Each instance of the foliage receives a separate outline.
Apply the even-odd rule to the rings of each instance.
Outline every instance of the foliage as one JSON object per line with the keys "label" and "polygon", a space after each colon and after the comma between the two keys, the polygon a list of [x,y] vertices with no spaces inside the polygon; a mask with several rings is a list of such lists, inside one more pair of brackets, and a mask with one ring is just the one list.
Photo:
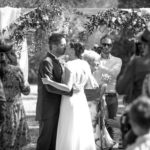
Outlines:
{"label": "foliage", "polygon": [[[57,16],[59,18],[62,14],[62,8],[58,5],[54,4],[47,7],[42,8],[40,7],[30,10],[30,12],[26,14],[20,16],[14,23],[10,25],[6,31],[8,31],[10,35],[10,37],[16,44],[16,48],[14,48],[18,51],[20,51],[21,45],[21,43],[24,37],[30,32],[34,32],[36,36],[36,41],[32,41],[37,43],[36,44],[36,46],[38,48],[34,49],[37,50],[40,46],[43,39],[41,39],[41,35],[36,32],[41,30],[45,33],[45,37],[46,36],[53,32],[57,30],[56,20]],[[29,51],[31,54],[35,51]],[[31,43],[34,45],[35,43]],[[37,37],[38,35],[39,37],[39,38]],[[5,34],[5,31],[4,32]]]}
{"label": "foliage", "polygon": [[118,7],[119,8],[150,8],[150,1],[148,0],[118,0],[118,4],[119,2]]}
{"label": "foliage", "polygon": [[67,30],[68,30],[67,35],[68,39],[77,39],[82,42],[88,41],[87,40],[86,31],[84,27],[84,24],[86,20],[86,17],[85,16],[80,14],[80,12],[79,12],[75,9],[71,11],[69,11],[70,16],[69,14],[68,19],[68,23],[67,21],[68,26],[66,26]]}
{"label": "foliage", "polygon": [[[104,31],[108,31],[104,33],[109,34],[114,41],[113,47],[111,53],[115,56],[121,58],[123,63],[121,73],[122,73],[126,65],[129,61],[131,57],[135,52],[135,42],[134,40],[136,35],[140,32],[144,30],[147,23],[148,22],[150,21],[150,15],[145,13],[144,13],[138,9],[134,10],[135,9],[130,9],[126,10],[122,9],[118,9],[114,8],[116,9],[107,9],[98,13],[98,14],[90,16],[87,16],[88,20],[86,24],[85,23],[85,27],[87,31],[90,35],[94,33],[95,31],[99,30],[102,32]],[[100,30],[102,30],[103,28],[103,31]]]}
{"label": "foliage", "polygon": [[66,6],[70,6],[74,8],[115,8],[113,7],[118,8],[149,8],[150,6],[149,0],[12,0],[1,0],[0,7],[9,6],[14,7],[31,8],[35,8],[41,6],[45,6],[49,3],[51,2],[60,3]]}
{"label": "foliage", "polygon": [[[104,26],[109,27],[110,31],[123,32],[129,37],[133,37],[136,33],[143,29],[145,25],[145,22],[150,20],[149,15],[145,14],[145,16],[141,16],[134,11],[131,13],[127,11],[121,11],[117,9],[109,9],[105,11],[99,12],[98,14],[91,16],[85,15],[79,12],[75,12],[70,6],[75,7],[81,7],[106,6],[104,7],[111,6],[109,5],[117,2],[113,0],[103,0],[99,1],[95,0],[94,1],[88,0],[65,0],[62,2],[60,0],[13,0],[15,1],[6,0],[1,0],[1,7],[7,6],[18,7],[33,8],[33,10],[26,14],[20,17],[15,23],[10,26],[9,30],[12,31],[12,38],[17,42],[16,44],[18,47],[24,37],[24,35],[29,37],[30,47],[29,53],[31,57],[30,58],[30,66],[29,75],[30,75],[29,79],[34,79],[32,77],[37,75],[38,64],[46,52],[47,42],[47,35],[51,34],[51,33],[59,30],[67,35],[68,39],[74,38],[78,38],[80,40],[85,42],[90,34],[96,29],[99,29],[99,27]],[[69,6],[69,9],[62,6],[62,3]],[[83,22],[87,20],[88,19],[87,25],[83,26]],[[119,50],[124,52],[120,46]],[[120,5],[122,0],[118,0]],[[113,52],[119,56],[116,51]],[[31,40],[31,34],[33,35]],[[86,30],[90,32],[85,32]],[[135,21],[135,24],[132,23]]]}
{"label": "foliage", "polygon": [[[59,21],[61,21],[64,7],[62,6],[58,3],[50,2],[49,0],[45,0],[42,4],[38,3],[39,4],[34,6],[34,8],[28,9],[28,13],[22,15],[4,31],[1,31],[5,34],[9,33],[10,38],[15,42],[15,44],[14,48],[16,51],[18,58],[20,55],[20,51],[22,48],[22,42],[25,36],[26,37],[27,37],[28,42],[28,46],[29,56],[33,56],[29,58],[29,81],[34,82],[35,84],[37,77],[37,72],[40,60],[41,60],[47,51],[48,44],[47,39],[48,35],[58,30]],[[7,5],[15,7],[17,6],[17,0],[14,0],[14,2],[7,3]],[[32,5],[34,0],[33,0],[31,1]],[[24,1],[25,0],[21,0],[21,2]],[[37,6],[38,7],[36,9],[35,6]],[[38,5],[39,5],[41,6],[39,8]]]}
{"label": "foliage", "polygon": [[110,32],[115,30],[116,31],[119,33],[123,32],[126,36],[127,37],[131,38],[135,36],[138,33],[144,30],[145,26],[147,21],[150,21],[150,15],[144,15],[142,16],[140,11],[130,10],[130,11],[119,9],[107,9],[107,10],[99,12],[98,14],[94,15],[88,17],[89,21],[85,24],[85,27],[89,33],[93,33],[95,29],[97,29],[103,26],[106,26],[110,31]]}
{"label": "foliage", "polygon": [[[83,29],[81,21],[83,17],[76,15],[72,9],[63,7],[62,5],[54,3],[48,3],[44,5],[42,6],[44,7],[39,7],[32,9],[27,13],[22,15],[12,24],[5,30],[9,32],[11,39],[16,43],[16,47],[15,49],[19,52],[21,48],[21,43],[25,36],[27,36],[30,38],[28,35],[34,34],[35,39],[31,41],[34,42],[29,44],[36,49],[30,49],[29,54],[31,55],[41,49],[42,45],[45,45],[47,41],[47,38],[51,33],[56,32],[60,32],[65,33],[68,39],[75,37],[76,39],[80,31],[81,33],[79,36],[80,40],[82,37]],[[5,31],[2,32],[5,33]]]}
{"label": "foliage", "polygon": [[0,7],[8,6],[12,7],[29,8],[35,8],[40,6],[41,7],[45,6],[50,3],[60,3],[66,6],[71,6],[73,8],[83,8],[87,7],[89,8],[100,7],[98,8],[106,7],[104,8],[112,7],[116,7],[117,5],[117,0],[91,0],[93,1],[89,0],[1,0]]}

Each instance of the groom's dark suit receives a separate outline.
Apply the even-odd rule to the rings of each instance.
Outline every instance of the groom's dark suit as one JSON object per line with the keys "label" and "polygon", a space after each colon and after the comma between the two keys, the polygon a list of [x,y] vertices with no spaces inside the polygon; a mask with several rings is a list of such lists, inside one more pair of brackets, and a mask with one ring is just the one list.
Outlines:
{"label": "groom's dark suit", "polygon": [[57,82],[61,82],[62,73],[62,68],[58,60],[55,56],[50,53],[47,54],[47,55],[41,63],[40,63],[38,75],[38,97],[36,111],[36,121],[37,119],[40,123],[40,134],[37,143],[37,150],[55,150],[56,134],[58,121],[60,106],[61,99],[61,95],[72,95],[72,92],[68,93],[68,92],[61,91],[49,85],[44,85],[42,82],[41,78],[43,78],[47,75],[53,80]]}

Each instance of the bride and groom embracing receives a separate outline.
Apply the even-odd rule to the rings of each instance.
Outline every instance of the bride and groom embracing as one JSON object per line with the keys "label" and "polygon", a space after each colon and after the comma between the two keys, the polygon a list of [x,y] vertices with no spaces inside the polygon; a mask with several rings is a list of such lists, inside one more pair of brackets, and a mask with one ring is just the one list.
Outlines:
{"label": "bride and groom embracing", "polygon": [[62,64],[59,62],[58,58],[64,54],[66,50],[66,40],[62,34],[54,33],[49,38],[49,51],[46,56],[41,62],[39,67],[38,78],[38,97],[36,111],[36,118],[40,123],[39,135],[36,150],[96,150],[92,125],[91,118],[86,97],[84,93],[84,88],[98,88],[98,84],[95,81],[92,75],[89,64],[85,61],[81,59],[81,56],[84,51],[84,48],[82,44],[78,42],[71,42],[69,45],[69,56],[70,60],[62,68]]}

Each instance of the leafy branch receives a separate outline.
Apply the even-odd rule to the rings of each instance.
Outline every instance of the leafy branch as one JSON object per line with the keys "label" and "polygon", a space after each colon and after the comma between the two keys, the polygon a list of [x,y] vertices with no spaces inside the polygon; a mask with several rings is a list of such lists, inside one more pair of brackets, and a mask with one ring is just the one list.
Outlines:
{"label": "leafy branch", "polygon": [[98,14],[87,17],[88,20],[86,24],[85,22],[85,27],[88,33],[92,34],[94,31],[100,27],[105,26],[112,31],[112,30],[114,31],[115,30],[120,32],[125,31],[128,38],[129,37],[134,37],[137,33],[143,31],[145,27],[147,22],[150,21],[150,16],[149,14],[145,15],[141,15],[141,12],[139,11],[132,10],[130,11],[113,8],[114,9],[108,9],[104,11],[98,13]]}
{"label": "leafy branch", "polygon": [[[8,32],[10,40],[14,41],[15,45],[15,50],[19,52],[21,50],[22,46],[22,44],[21,46],[23,40],[26,35],[31,32],[36,34],[38,30],[39,31],[42,30],[45,34],[45,36],[48,35],[57,30],[56,19],[56,18],[61,16],[62,14],[62,7],[61,7],[58,5],[54,4],[43,8],[39,7],[34,9],[31,9],[31,11],[23,15],[22,15],[14,22],[7,28],[3,31],[2,32],[7,34]],[[41,45],[41,38],[38,38],[40,40],[36,41],[36,47],[38,44]],[[40,36],[39,33],[38,35]],[[37,39],[37,37],[35,38]]]}

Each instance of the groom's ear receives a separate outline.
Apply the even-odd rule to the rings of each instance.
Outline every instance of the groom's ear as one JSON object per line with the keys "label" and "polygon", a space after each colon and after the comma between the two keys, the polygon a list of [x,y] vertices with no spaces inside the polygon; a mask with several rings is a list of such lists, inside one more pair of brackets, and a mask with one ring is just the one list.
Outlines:
{"label": "groom's ear", "polygon": [[52,51],[56,49],[57,45],[53,44],[49,44],[49,50]]}
{"label": "groom's ear", "polygon": [[51,46],[51,50],[56,50],[57,49],[57,45],[53,44]]}

